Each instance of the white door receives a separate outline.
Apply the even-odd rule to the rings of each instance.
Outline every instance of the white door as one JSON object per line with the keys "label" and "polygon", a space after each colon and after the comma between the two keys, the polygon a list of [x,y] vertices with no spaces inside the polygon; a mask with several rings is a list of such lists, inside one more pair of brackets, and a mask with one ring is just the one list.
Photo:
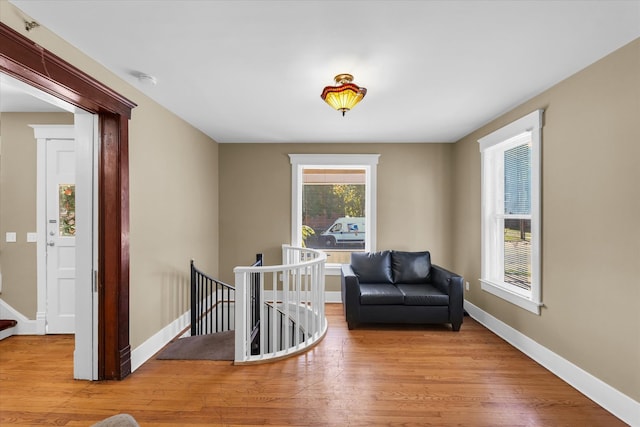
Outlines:
{"label": "white door", "polygon": [[76,198],[75,171],[76,160],[75,155],[75,143],[73,139],[48,139],[46,145],[46,290],[46,333],[51,334],[66,334],[75,332],[76,256],[76,216],[75,202]]}

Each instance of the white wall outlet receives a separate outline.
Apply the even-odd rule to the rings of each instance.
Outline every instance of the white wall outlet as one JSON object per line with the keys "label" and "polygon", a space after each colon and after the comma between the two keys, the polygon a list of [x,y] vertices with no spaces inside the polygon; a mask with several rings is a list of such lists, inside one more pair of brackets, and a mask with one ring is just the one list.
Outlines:
{"label": "white wall outlet", "polygon": [[30,243],[37,242],[37,233],[35,232],[28,232],[26,236],[26,241]]}
{"label": "white wall outlet", "polygon": [[470,289],[470,285],[468,281],[466,281],[466,290],[469,291]]}
{"label": "white wall outlet", "polygon": [[11,243],[16,242],[17,240],[17,236],[16,232],[6,232],[6,242]]}

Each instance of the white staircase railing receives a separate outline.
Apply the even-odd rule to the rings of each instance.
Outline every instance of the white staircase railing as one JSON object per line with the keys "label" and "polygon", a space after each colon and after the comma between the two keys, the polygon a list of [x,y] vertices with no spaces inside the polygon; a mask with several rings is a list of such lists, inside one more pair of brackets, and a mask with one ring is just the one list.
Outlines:
{"label": "white staircase railing", "polygon": [[326,254],[312,249],[283,245],[283,264],[275,266],[238,267],[234,268],[236,293],[235,310],[235,364],[258,363],[286,357],[306,351],[324,337],[327,327],[325,312],[325,272]]}

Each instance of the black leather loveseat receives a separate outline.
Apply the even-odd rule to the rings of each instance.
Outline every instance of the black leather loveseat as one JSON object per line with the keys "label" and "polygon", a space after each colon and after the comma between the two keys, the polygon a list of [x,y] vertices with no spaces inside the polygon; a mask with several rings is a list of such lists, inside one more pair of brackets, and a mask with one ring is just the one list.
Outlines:
{"label": "black leather loveseat", "polygon": [[346,319],[349,329],[353,329],[358,323],[450,323],[454,332],[459,330],[463,321],[463,277],[432,264],[429,252],[382,251],[370,253],[352,252],[351,264],[343,264],[341,274],[342,298]]}

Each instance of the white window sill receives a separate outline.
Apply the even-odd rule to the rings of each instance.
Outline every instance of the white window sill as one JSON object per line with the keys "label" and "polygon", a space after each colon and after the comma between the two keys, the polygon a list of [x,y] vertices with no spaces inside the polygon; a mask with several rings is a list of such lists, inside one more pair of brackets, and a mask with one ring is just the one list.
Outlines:
{"label": "white window sill", "polygon": [[480,279],[481,285],[481,289],[505,300],[511,303],[535,314],[540,316],[540,308],[543,304],[539,302],[532,301],[527,295],[521,294],[510,290],[493,282],[484,279]]}

